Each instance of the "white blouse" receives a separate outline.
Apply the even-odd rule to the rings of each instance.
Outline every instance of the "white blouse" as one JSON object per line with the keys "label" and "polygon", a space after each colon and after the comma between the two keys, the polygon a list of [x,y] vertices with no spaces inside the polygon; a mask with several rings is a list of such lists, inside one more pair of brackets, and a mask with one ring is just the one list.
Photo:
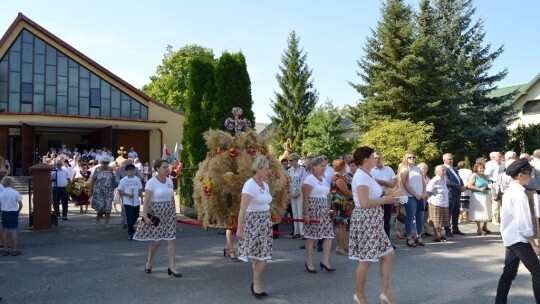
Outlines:
{"label": "white blouse", "polygon": [[145,186],[145,190],[149,190],[152,191],[152,195],[149,202],[171,202],[173,198],[174,193],[172,180],[167,177],[165,183],[160,182],[155,176],[147,182]]}
{"label": "white blouse", "polygon": [[265,182],[263,182],[263,188],[261,188],[251,177],[244,185],[242,189],[242,194],[249,194],[252,198],[247,208],[247,212],[267,211],[270,209],[270,205],[272,198],[268,184]]}
{"label": "white blouse", "polygon": [[501,225],[500,227],[502,239],[505,246],[510,246],[519,242],[528,243],[526,238],[534,236],[531,214],[526,193],[525,192],[525,188],[517,183],[511,182],[508,188],[505,192],[502,198],[501,217]]}
{"label": "white blouse", "polygon": [[436,175],[435,177],[431,179],[427,185],[426,191],[431,193],[431,194],[428,200],[429,203],[435,206],[446,208],[450,207],[449,206],[448,189],[445,181],[440,176]]}
{"label": "white blouse", "polygon": [[[419,168],[417,166],[413,166],[408,169],[408,184],[411,189],[415,192],[420,195],[422,195],[423,191],[423,178]],[[414,195],[409,193],[408,193],[405,188],[404,191],[407,196],[411,197]]]}
{"label": "white blouse", "polygon": [[308,176],[304,180],[303,184],[306,184],[312,186],[312,189],[309,195],[309,197],[319,198],[322,197],[327,197],[330,191],[330,187],[329,187],[325,178],[326,177],[321,177],[321,180],[319,180],[315,177],[316,176],[312,174]]}
{"label": "white blouse", "polygon": [[377,183],[378,182],[361,169],[358,169],[355,174],[351,183],[354,203],[355,203],[355,207],[361,207],[361,203],[358,196],[358,186],[367,186],[369,190],[368,197],[370,199],[376,199],[382,197],[383,190],[381,186]]}

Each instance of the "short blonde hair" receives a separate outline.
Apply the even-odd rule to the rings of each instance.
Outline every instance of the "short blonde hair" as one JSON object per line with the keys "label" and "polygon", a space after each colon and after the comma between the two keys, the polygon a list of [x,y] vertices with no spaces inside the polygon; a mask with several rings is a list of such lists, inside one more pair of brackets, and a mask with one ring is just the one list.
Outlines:
{"label": "short blonde hair", "polygon": [[295,153],[291,153],[293,154],[290,154],[288,159],[293,160],[298,160],[300,158],[299,154]]}
{"label": "short blonde hair", "polygon": [[258,173],[256,172],[264,167],[269,165],[269,160],[262,156],[257,156],[259,157],[256,157],[252,164],[252,172],[253,174]]}

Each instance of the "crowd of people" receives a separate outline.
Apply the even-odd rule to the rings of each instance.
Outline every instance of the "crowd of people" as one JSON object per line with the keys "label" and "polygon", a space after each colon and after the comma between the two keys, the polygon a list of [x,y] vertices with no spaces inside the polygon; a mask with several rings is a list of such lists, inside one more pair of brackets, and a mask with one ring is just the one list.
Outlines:
{"label": "crowd of people", "polygon": [[[371,263],[379,262],[382,287],[379,297],[382,303],[397,303],[390,284],[395,247],[390,240],[392,218],[395,219],[396,237],[403,239],[408,247],[426,246],[426,237],[433,237],[432,242],[444,242],[458,235],[466,235],[458,227],[464,220],[477,223],[477,235],[484,236],[491,233],[487,224],[501,225],[501,233],[506,249],[505,267],[497,291],[497,303],[505,303],[511,283],[521,260],[532,274],[535,297],[540,300],[540,263],[536,257],[540,250],[534,239],[535,211],[535,196],[540,193],[540,149],[534,151],[532,158],[524,153],[518,157],[512,150],[503,156],[498,152],[491,152],[489,161],[479,157],[469,170],[463,160],[455,167],[452,153],[446,153],[441,157],[442,163],[434,168],[432,178],[426,163],[416,164],[416,154],[406,153],[396,171],[384,164],[384,155],[369,147],[359,147],[354,153],[330,161],[328,153],[302,158],[293,152],[281,163],[290,177],[290,215],[294,220],[291,238],[305,240],[305,270],[312,275],[317,273],[314,250],[323,252],[318,265],[321,271],[336,272],[331,265],[332,238],[336,238],[335,254],[357,261],[355,303],[368,303],[364,288]],[[54,157],[55,168],[51,174],[54,181],[54,211],[60,219],[67,220],[67,185],[78,179],[88,180],[88,202],[96,212],[97,225],[105,217],[105,228],[110,228],[110,215],[116,201],[122,205],[122,223],[128,234],[128,240],[151,241],[144,270],[148,274],[152,273],[153,260],[161,241],[168,241],[168,274],[178,278],[183,275],[177,270],[175,257],[176,221],[174,197],[181,166],[178,161],[157,160],[151,165],[142,165],[138,158],[123,158],[123,153],[113,160],[105,148],[90,159],[90,152],[63,154]],[[270,213],[271,191],[265,181],[270,173],[268,158],[257,156],[252,165],[252,176],[243,186],[236,230],[239,246],[236,254],[232,237],[228,240],[224,255],[252,262],[253,275],[250,292],[257,298],[269,296],[262,285],[262,277],[267,261],[271,258],[274,235]],[[2,242],[3,254],[19,255],[16,236],[18,213],[22,207],[22,200],[16,191],[9,190],[13,182],[9,177],[3,177],[0,192],[0,204],[2,212]],[[7,248],[7,236],[10,231],[12,240],[11,252]],[[136,225],[141,210],[143,220]]]}

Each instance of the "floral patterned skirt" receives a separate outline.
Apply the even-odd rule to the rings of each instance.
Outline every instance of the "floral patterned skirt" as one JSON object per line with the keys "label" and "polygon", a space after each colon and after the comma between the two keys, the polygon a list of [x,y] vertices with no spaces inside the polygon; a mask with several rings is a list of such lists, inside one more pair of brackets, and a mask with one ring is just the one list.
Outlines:
{"label": "floral patterned skirt", "polygon": [[334,238],[333,224],[330,215],[330,209],[327,197],[309,197],[309,213],[310,219],[315,219],[321,222],[317,223],[306,224],[304,230],[304,237],[314,239],[330,238]]}
{"label": "floral patterned skirt", "polygon": [[157,227],[152,225],[146,225],[143,220],[139,220],[133,239],[140,241],[148,241],[171,240],[176,239],[176,232],[177,228],[175,207],[173,202],[150,202],[148,212],[160,219],[160,221]]}
{"label": "floral patterned skirt", "polygon": [[271,259],[273,240],[272,236],[273,232],[270,211],[262,211],[250,212],[248,211],[245,218],[243,235],[243,239],[240,243],[239,250],[239,259],[246,262],[250,259],[257,260],[267,260]]}
{"label": "floral patterned skirt", "polygon": [[379,207],[364,209],[358,207],[354,209],[351,218],[351,222],[349,238],[349,259],[363,261],[378,262],[379,258],[393,251],[392,245],[384,230],[383,209]]}

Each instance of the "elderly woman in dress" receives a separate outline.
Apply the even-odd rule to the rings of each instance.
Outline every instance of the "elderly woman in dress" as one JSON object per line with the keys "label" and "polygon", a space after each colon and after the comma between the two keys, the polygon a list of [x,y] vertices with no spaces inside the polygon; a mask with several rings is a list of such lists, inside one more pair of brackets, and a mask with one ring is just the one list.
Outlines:
{"label": "elderly woman in dress", "polygon": [[[168,177],[169,173],[169,166],[166,160],[159,159],[154,161],[153,165],[156,176],[146,182],[143,203],[143,220],[138,227],[134,235],[133,239],[139,241],[151,241],[148,252],[148,257],[144,269],[147,274],[151,273],[153,263],[153,259],[159,247],[162,240],[167,241],[168,267],[167,274],[176,277],[182,277],[181,273],[177,272],[176,267],[176,258],[175,254],[176,246],[176,227],[177,229],[173,184],[172,180]],[[159,218],[159,222],[155,221]]]}
{"label": "elderly woman in dress", "polygon": [[358,169],[352,180],[352,190],[355,207],[352,214],[349,237],[349,258],[359,261],[356,272],[356,292],[353,297],[356,303],[367,303],[365,291],[365,284],[370,266],[374,262],[380,262],[380,273],[383,291],[379,296],[382,303],[397,303],[391,288],[390,279],[394,256],[393,246],[384,230],[384,215],[382,206],[386,204],[393,204],[399,202],[399,198],[391,196],[383,196],[383,189],[370,175],[371,169],[375,166],[374,149],[367,147],[360,147],[354,153],[354,159]]}
{"label": "elderly woman in dress", "polygon": [[[425,195],[426,184],[419,168],[415,165],[416,159],[415,155],[411,153],[406,153],[400,165],[400,173],[399,173],[403,187],[408,198],[406,205],[406,210],[407,214],[405,223],[406,245],[410,247],[423,246],[425,245],[421,237],[423,231],[424,211],[423,199]],[[413,239],[413,223],[416,223],[416,237]]]}
{"label": "elderly woman in dress", "polygon": [[443,227],[448,227],[450,218],[449,209],[448,190],[445,179],[446,179],[446,167],[443,165],[438,165],[435,169],[435,176],[429,182],[426,188],[428,196],[430,218],[433,224],[434,236],[433,242],[446,242],[447,240],[441,233]]}
{"label": "elderly woman in dress", "polygon": [[[334,238],[333,225],[330,216],[330,210],[328,202],[328,195],[330,192],[330,188],[324,176],[326,160],[320,156],[312,159],[311,163],[312,165],[313,173],[305,178],[302,186],[305,230],[306,245],[305,243],[306,259],[305,268],[310,273],[317,273],[314,266],[312,254],[314,241],[317,239],[323,239],[322,247],[323,251],[322,261],[319,264],[320,268],[330,272],[335,271],[329,263],[329,255],[332,244],[332,239]],[[311,223],[310,220],[318,220],[320,223]]]}
{"label": "elderly woman in dress", "polygon": [[[487,227],[487,222],[492,220],[492,212],[491,199],[489,189],[489,177],[484,174],[485,166],[481,163],[476,163],[473,168],[473,173],[469,179],[467,187],[471,192],[469,208],[470,219],[476,221],[477,227],[477,235],[483,235],[490,234],[491,232]],[[481,226],[481,221],[484,224]]]}
{"label": "elderly woman in dress", "polygon": [[273,242],[272,235],[272,224],[270,212],[270,205],[272,198],[268,184],[265,182],[270,172],[268,160],[262,156],[258,156],[254,161],[252,165],[253,176],[243,186],[239,213],[238,218],[238,225],[236,235],[240,243],[239,250],[239,259],[246,262],[250,259],[252,260],[253,280],[251,284],[251,292],[257,298],[261,298],[268,295],[262,287],[261,280],[262,274],[266,266],[267,260],[271,259],[272,247]]}
{"label": "elderly woman in dress", "polygon": [[96,167],[90,179],[89,190],[89,195],[92,197],[91,206],[97,212],[96,223],[99,224],[101,217],[105,216],[105,228],[110,229],[109,221],[114,197],[114,189],[115,175],[113,169],[109,167],[110,159],[105,156],[99,158],[100,166]]}

